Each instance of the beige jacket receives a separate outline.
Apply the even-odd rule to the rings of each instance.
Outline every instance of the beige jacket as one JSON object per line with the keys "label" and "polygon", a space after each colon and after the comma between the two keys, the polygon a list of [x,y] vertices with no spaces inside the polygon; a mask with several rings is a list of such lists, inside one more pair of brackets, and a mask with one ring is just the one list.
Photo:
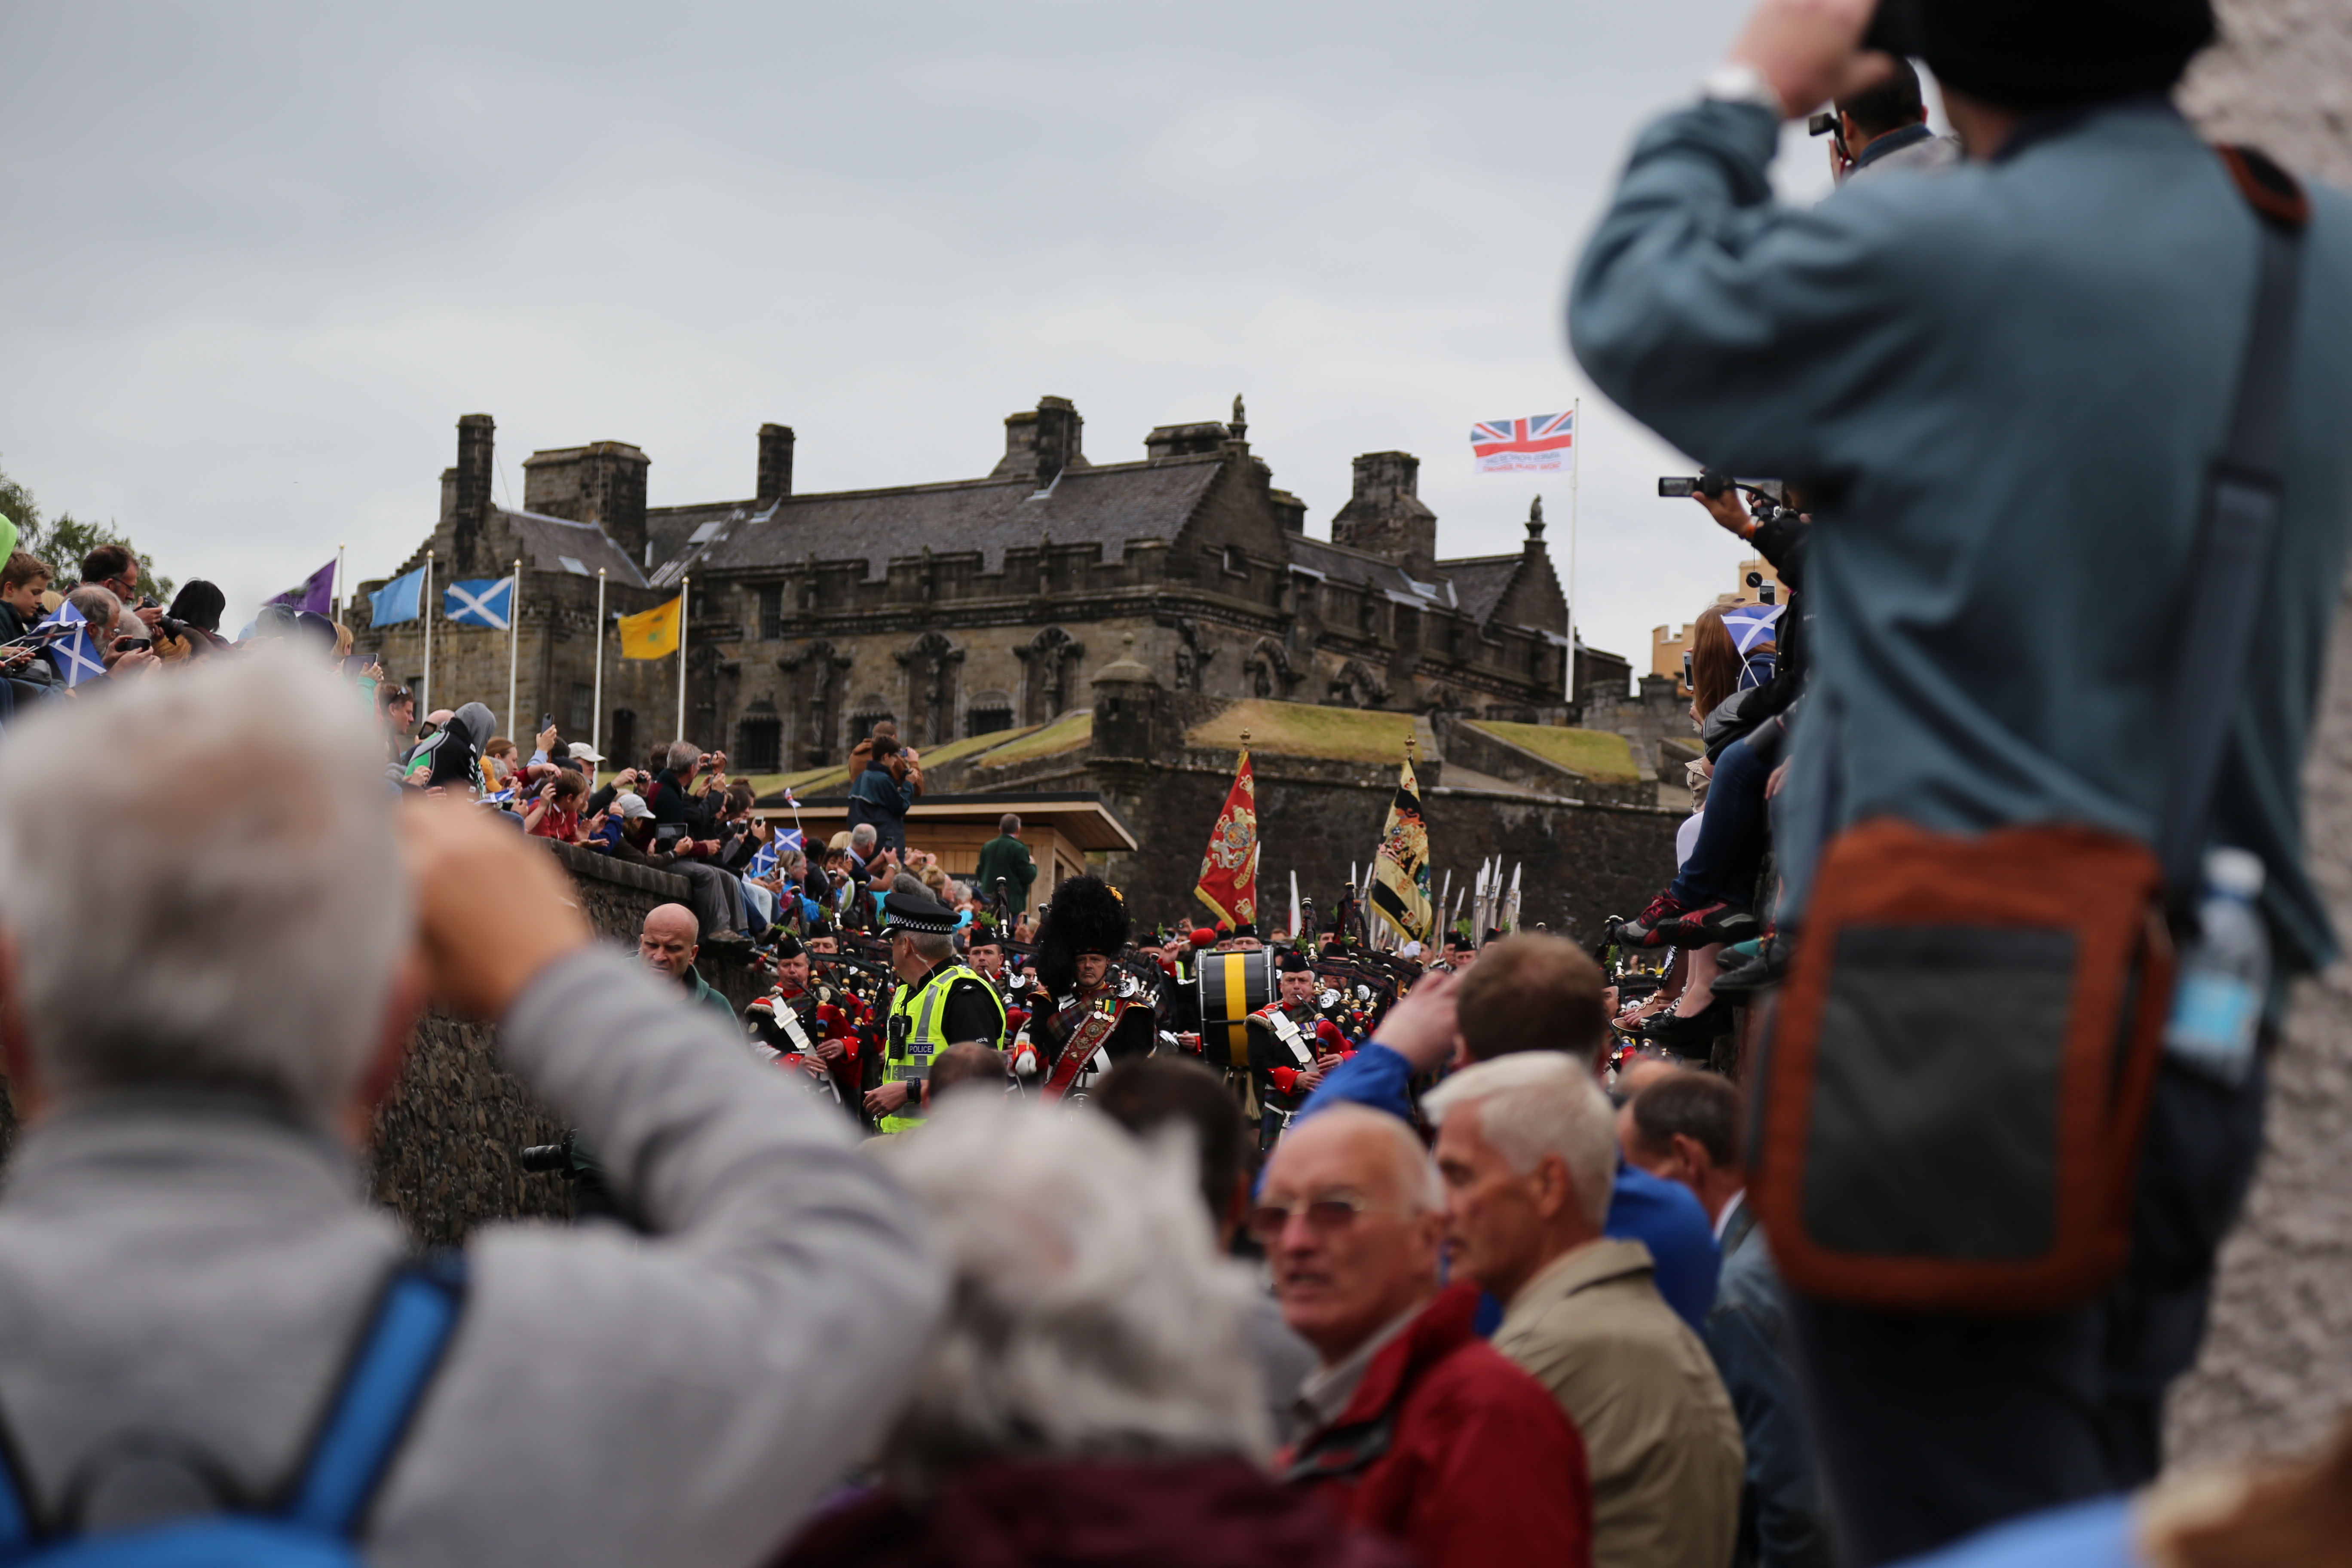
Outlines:
{"label": "beige jacket", "polygon": [[1731,1561],[1738,1527],[1744,1453],[1737,1415],[1703,1343],[1657,1295],[1649,1250],[1636,1240],[1601,1239],[1569,1253],[1531,1280],[1514,1297],[1492,1343],[1549,1389],[1581,1432],[1588,1454],[1594,1508],[1593,1568],[1723,1568]]}

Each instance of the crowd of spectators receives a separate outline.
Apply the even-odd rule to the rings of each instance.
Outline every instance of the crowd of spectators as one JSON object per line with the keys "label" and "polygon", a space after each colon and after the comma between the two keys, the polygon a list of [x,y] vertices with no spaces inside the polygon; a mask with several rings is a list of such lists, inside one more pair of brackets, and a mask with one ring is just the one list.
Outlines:
{"label": "crowd of spectators", "polygon": [[[690,740],[618,766],[550,727],[523,746],[478,701],[423,714],[324,616],[271,609],[232,643],[209,584],[154,605],[127,549],[92,552],[72,584],[23,553],[0,565],[0,720],[35,710],[0,743],[0,983],[11,1099],[28,1122],[0,1209],[0,1556],[41,1537],[147,1531],[213,1513],[360,1545],[381,1563],[1193,1564],[1574,1568],[2032,1568],[2071,1562],[2220,1568],[2340,1560],[2352,1517],[2352,1430],[2315,1460],[2159,1480],[2161,1400],[2200,1338],[2214,1255],[2259,1147],[2263,1083],[2157,1068],[2127,1262],[2091,1296],[2041,1313],[1906,1309],[1805,1288],[1751,1131],[1778,1098],[1769,1068],[1716,1052],[1733,1007],[1790,973],[1820,833],[1880,814],[1958,835],[2099,809],[2142,834],[2155,813],[2168,613],[2079,588],[2145,535],[2150,578],[2188,560],[2200,504],[2149,451],[2210,445],[2175,386],[2159,417],[2067,381],[2100,353],[2034,361],[2101,286],[2157,305],[2106,323],[2142,348],[2217,305],[2171,255],[2251,223],[2201,148],[2154,103],[2212,30],[2202,0],[2145,0],[2144,48],[2021,73],[1959,0],[1925,0],[1941,81],[1982,179],[1925,132],[1916,77],[1859,69],[1864,0],[1763,0],[1727,69],[1645,134],[1576,282],[1576,344],[1604,386],[1686,449],[1833,482],[1701,483],[1698,500],[1779,574],[1778,618],[1702,614],[1690,653],[1696,814],[1670,882],[1603,947],[1671,957],[1666,982],[1631,1009],[1591,952],[1524,932],[1397,962],[1360,1038],[1312,1018],[1349,953],[1284,946],[1267,1016],[1294,1008],[1279,1115],[1261,1121],[1256,1073],[1202,1062],[1200,1034],[1152,1030],[1097,1076],[1067,1076],[1185,964],[1087,877],[1104,934],[1050,924],[1051,986],[1013,988],[1039,869],[1010,816],[962,879],[908,837],[922,759],[883,724],[850,756],[848,826],[814,846]],[[565,1122],[580,1225],[488,1227],[456,1263],[417,1264],[359,1183],[357,1157],[425,1002],[497,1023],[502,1063]],[[2333,406],[2352,398],[2352,327],[2315,313],[2326,333],[2287,483],[2269,679],[2315,668],[2345,554]],[[2333,952],[2291,821],[2309,690],[2296,705],[2251,700],[2215,832],[2266,847],[2283,976]],[[2064,453],[1987,445],[1988,407],[2055,395],[2128,515],[2008,487],[1997,550],[1957,549],[1951,473],[1997,485],[2003,462],[2055,489]],[[675,875],[684,898],[646,913],[631,955],[597,942],[541,838]],[[1841,174],[1868,181],[1806,216],[1770,202],[1777,123],[1828,100]],[[2089,637],[2106,661],[2086,700],[2039,644],[1990,659],[1950,606],[1997,618],[2000,637]],[[711,948],[765,949],[777,978],[764,1035],[697,967]],[[2000,336],[2044,375],[1969,385],[1970,349]],[[2119,1090],[2069,1082],[2049,1120],[2098,1121]],[[2206,321],[2167,352],[2213,381],[2223,333]],[[69,605],[95,671],[34,643]],[[376,1413],[379,1465],[339,1454],[351,1409]],[[2041,315],[1986,298],[1984,243]],[[73,769],[128,732],[143,766]],[[856,965],[890,988],[871,1004],[835,983]],[[1217,955],[1263,952],[1247,928],[1211,934]],[[343,1506],[310,1510],[311,1478],[332,1470]],[[2322,259],[2349,255],[2329,197]],[[1869,768],[1824,746],[1866,731]],[[1894,342],[1937,370],[1906,381]]]}

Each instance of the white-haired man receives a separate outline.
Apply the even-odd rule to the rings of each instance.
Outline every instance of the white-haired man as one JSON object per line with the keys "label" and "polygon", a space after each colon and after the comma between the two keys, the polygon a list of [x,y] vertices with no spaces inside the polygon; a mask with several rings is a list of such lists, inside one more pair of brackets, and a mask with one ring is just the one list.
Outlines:
{"label": "white-haired man", "polygon": [[908,1354],[922,1372],[881,1453],[886,1487],[818,1521],[785,1557],[784,1568],[846,1568],[882,1562],[926,1564],[1183,1563],[1248,1568],[1402,1568],[1403,1554],[1380,1540],[1340,1529],[1310,1500],[1267,1479],[1262,1400],[1244,1325],[1254,1289],[1244,1271],[1220,1257],[1181,1143],[1142,1144],[1108,1121],[991,1093],[950,1096],[919,1132],[878,1145],[882,1162],[904,1180],[950,1256],[953,1307],[942,1331]]}
{"label": "white-haired man", "polygon": [[1737,1539],[1744,1457],[1738,1418],[1703,1344],[1656,1292],[1646,1247],[1603,1235],[1618,1158],[1612,1107],[1590,1073],[1559,1052],[1511,1053],[1455,1073],[1422,1101],[1441,1130],[1434,1154],[1444,1183],[1457,1267],[1507,1303],[1493,1346],[1546,1385],[1584,1435],[1591,1460],[1594,1562],[1616,1568],[1723,1568]]}
{"label": "white-haired man", "polygon": [[[499,1023],[503,1063],[594,1145],[656,1245],[613,1230],[488,1227],[476,1233],[455,1330],[379,1485],[347,1489],[339,1517],[375,1564],[754,1563],[772,1550],[837,1466],[877,1438],[940,1305],[943,1282],[901,1194],[839,1125],[640,965],[594,943],[552,858],[472,806],[386,798],[366,714],[327,678],[263,655],[39,714],[0,743],[1,989],[11,1087],[32,1119],[0,1207],[0,1394],[15,1479],[34,1518],[68,1528],[121,1528],[268,1500],[299,1470],[352,1347],[406,1251],[396,1222],[364,1204],[353,1158],[425,997]],[[56,763],[136,734],[142,767],[76,773]]]}
{"label": "white-haired man", "polygon": [[1443,1194],[1419,1141],[1402,1121],[1359,1106],[1338,1106],[1297,1127],[1275,1150],[1249,1228],[1269,1255],[1286,1321],[1318,1353],[1321,1365],[1298,1394],[1299,1438],[1277,1462],[1288,1480],[1314,1491],[1339,1517],[1403,1542],[1425,1568],[1511,1568],[1591,1562],[1591,1506],[1583,1441],[1545,1390],[1475,1334],[1477,1290],[1464,1283],[1441,1290],[1438,1262],[1445,1228]]}

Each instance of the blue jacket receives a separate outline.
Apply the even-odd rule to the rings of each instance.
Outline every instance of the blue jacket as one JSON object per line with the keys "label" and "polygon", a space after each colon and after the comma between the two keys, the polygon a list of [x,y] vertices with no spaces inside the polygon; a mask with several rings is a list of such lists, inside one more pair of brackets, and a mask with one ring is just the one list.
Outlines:
{"label": "blue jacket", "polygon": [[861,770],[851,783],[849,820],[854,824],[883,818],[904,818],[916,795],[912,778],[895,782],[886,767],[870,764]]}
{"label": "blue jacket", "polygon": [[[1707,1314],[1715,1300],[1719,1258],[1706,1213],[1687,1189],[1620,1163],[1604,1231],[1609,1237],[1643,1241],[1653,1256],[1656,1288],[1669,1305],[1704,1339]],[[1297,1113],[1302,1119],[1335,1103],[1356,1103],[1389,1112],[1411,1123],[1416,1119],[1410,1089],[1411,1065],[1394,1050],[1374,1040],[1329,1073]],[[1490,1298],[1483,1303],[1477,1325],[1481,1334],[1489,1333],[1501,1320],[1500,1306]]]}
{"label": "blue jacket", "polygon": [[[1949,832],[2064,820],[2149,837],[2165,786],[2164,738],[2175,647],[2196,603],[2189,568],[2208,480],[2235,397],[2254,292],[2257,223],[2217,157],[2169,106],[2153,99],[2021,129],[2012,156],[1922,176],[1857,181],[1810,209],[1776,203],[1768,178],[1780,127],[1760,106],[1706,102],[1649,125],[1577,269],[1568,315],[1575,353],[1599,386],[1667,440],[1716,469],[1808,482],[1817,499],[1806,579],[1813,676],[1775,842],[1795,913],[1827,832],[1882,814]],[[2302,863],[2299,773],[2343,578],[2352,450],[2352,210],[2338,193],[2315,189],[2294,361],[2281,534],[2217,804],[2214,837],[2259,853],[2283,970],[2310,969],[2334,954],[2328,919]]]}

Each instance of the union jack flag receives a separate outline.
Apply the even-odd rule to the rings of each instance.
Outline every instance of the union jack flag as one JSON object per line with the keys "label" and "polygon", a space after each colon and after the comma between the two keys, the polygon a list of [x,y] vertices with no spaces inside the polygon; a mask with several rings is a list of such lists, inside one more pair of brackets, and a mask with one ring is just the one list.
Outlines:
{"label": "union jack flag", "polygon": [[1476,472],[1560,471],[1573,467],[1575,414],[1571,411],[1475,424],[1471,437]]}

